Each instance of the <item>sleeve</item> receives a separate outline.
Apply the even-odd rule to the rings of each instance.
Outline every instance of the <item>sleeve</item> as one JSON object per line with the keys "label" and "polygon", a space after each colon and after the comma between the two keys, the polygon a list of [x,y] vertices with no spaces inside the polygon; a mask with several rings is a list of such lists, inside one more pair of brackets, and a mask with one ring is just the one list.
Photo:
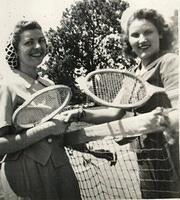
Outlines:
{"label": "sleeve", "polygon": [[0,113],[1,111],[0,116],[0,128],[7,126],[11,126],[12,124],[12,118],[13,110],[14,106],[15,96],[8,86],[2,83],[1,82],[0,89]]}
{"label": "sleeve", "polygon": [[177,107],[178,106],[179,82],[179,78],[178,74],[179,68],[179,60],[177,55],[173,54],[167,54],[166,57],[165,55],[161,64],[160,71],[161,79],[163,83],[164,87],[173,107]]}

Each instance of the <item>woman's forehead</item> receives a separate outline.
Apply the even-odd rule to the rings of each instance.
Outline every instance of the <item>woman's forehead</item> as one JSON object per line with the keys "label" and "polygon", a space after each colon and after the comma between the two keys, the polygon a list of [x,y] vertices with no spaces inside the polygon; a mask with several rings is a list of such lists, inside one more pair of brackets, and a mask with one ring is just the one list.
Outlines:
{"label": "woman's forehead", "polygon": [[146,28],[144,29],[148,28],[153,29],[155,28],[156,29],[155,25],[150,21],[146,19],[135,19],[130,23],[129,27],[129,31],[139,29],[141,29]]}
{"label": "woman's forehead", "polygon": [[43,32],[39,29],[34,29],[30,30],[26,30],[24,31],[20,34],[20,38],[23,40],[30,39],[36,39],[44,37],[44,36]]}

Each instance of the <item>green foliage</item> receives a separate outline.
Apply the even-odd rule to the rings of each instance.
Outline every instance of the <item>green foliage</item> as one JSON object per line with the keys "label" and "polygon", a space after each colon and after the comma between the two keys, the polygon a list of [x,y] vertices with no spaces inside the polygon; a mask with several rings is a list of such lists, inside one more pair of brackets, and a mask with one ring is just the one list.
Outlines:
{"label": "green foliage", "polygon": [[70,9],[66,9],[63,13],[63,15],[59,25],[56,30],[50,29],[47,33],[48,42],[50,43],[49,59],[46,64],[48,69],[47,72],[50,77],[56,82],[70,86],[73,92],[73,103],[79,103],[85,101],[85,96],[81,95],[75,84],[75,79],[80,76],[85,74],[98,68],[105,68],[110,67],[117,68],[125,67],[127,68],[133,64],[132,60],[125,57],[124,52],[122,32],[120,21],[121,16],[123,12],[128,6],[128,4],[122,0],[82,0],[84,1],[79,1],[72,5]]}

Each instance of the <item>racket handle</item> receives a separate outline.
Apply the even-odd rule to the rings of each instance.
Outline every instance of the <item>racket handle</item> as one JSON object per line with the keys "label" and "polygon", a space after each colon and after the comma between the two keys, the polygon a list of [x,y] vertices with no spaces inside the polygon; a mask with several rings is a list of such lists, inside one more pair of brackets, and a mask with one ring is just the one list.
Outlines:
{"label": "racket handle", "polygon": [[163,131],[163,133],[167,142],[169,145],[173,145],[175,142],[176,141],[174,136],[175,134],[173,130],[171,129],[165,129],[167,130]]}
{"label": "racket handle", "polygon": [[172,108],[164,112],[166,119],[166,121],[168,121],[169,125],[165,127],[167,128],[163,131],[163,133],[165,137],[167,142],[171,145],[173,145],[178,139],[179,126],[179,122],[178,109],[176,108]]}
{"label": "racket handle", "polygon": [[[86,143],[93,141],[104,139],[106,137],[112,137],[117,138],[118,136],[118,141],[119,141],[124,138],[130,138],[135,137],[146,134],[152,133],[158,131],[164,131],[165,129],[159,121],[159,118],[155,111],[152,111],[152,112],[139,115],[110,122],[97,125],[95,125],[83,128],[79,130],[71,131],[70,130],[64,135],[65,143],[68,146]],[[170,109],[167,113],[170,123],[170,127],[165,133],[165,137],[167,137],[168,143],[173,143],[174,141],[174,137],[177,135],[172,135],[171,128],[174,132],[178,132],[179,128],[178,111],[178,109]],[[157,111],[163,118],[163,111],[161,111],[161,112]]]}

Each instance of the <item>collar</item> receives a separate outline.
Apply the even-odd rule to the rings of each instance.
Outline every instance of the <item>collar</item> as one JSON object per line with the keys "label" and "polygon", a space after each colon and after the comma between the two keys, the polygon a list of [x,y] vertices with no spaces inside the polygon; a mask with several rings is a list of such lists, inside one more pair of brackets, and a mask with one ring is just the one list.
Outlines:
{"label": "collar", "polygon": [[19,83],[20,81],[22,85],[23,85],[28,89],[32,87],[32,85],[33,85],[39,82],[40,83],[45,86],[47,87],[48,86],[54,85],[54,82],[50,80],[47,76],[41,77],[42,76],[37,76],[37,79],[34,79],[28,75],[18,70],[14,69],[13,71],[15,74],[16,77],[17,75],[17,80]]}
{"label": "collar", "polygon": [[16,77],[17,77],[17,81],[22,83],[22,85],[23,85],[28,89],[36,82],[34,81],[38,81],[33,79],[33,78],[26,74],[18,70],[14,69],[13,71]]}
{"label": "collar", "polygon": [[[145,67],[146,71],[148,71],[152,69],[153,67],[154,69],[154,67],[157,63],[157,61],[158,63],[160,59],[161,60],[163,56],[162,54],[161,56],[156,59],[149,64]],[[142,64],[141,60],[138,60],[138,62],[136,66],[135,66],[133,70],[135,73],[137,69],[141,70],[141,66]]]}

